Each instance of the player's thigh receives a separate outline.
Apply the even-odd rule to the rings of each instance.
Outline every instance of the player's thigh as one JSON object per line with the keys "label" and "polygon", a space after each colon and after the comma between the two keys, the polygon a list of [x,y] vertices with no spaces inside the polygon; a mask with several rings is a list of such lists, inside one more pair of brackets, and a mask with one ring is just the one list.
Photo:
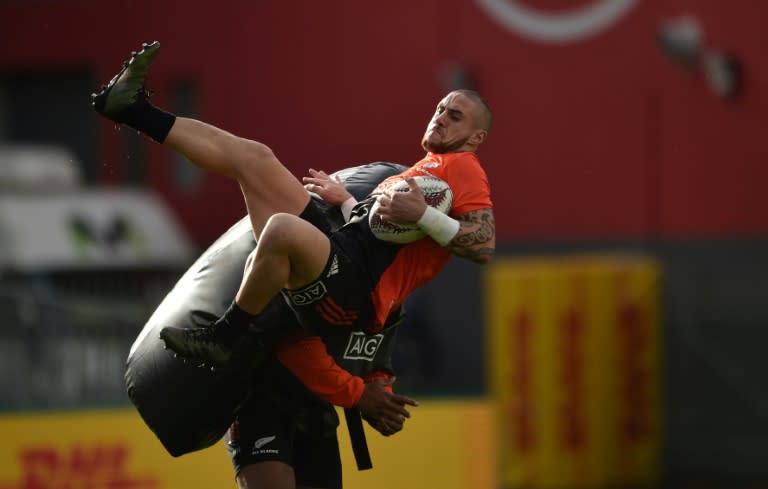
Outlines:
{"label": "player's thigh", "polygon": [[278,461],[265,461],[245,466],[241,469],[236,478],[239,489],[296,489],[296,484],[293,468],[286,463]]}
{"label": "player's thigh", "polygon": [[270,149],[265,147],[246,166],[238,179],[245,200],[252,226],[256,235],[260,234],[269,218],[276,213],[287,213],[299,216],[311,198],[301,182],[274,156]]}
{"label": "player's thigh", "polygon": [[[329,238],[315,226],[306,221],[295,216],[282,213],[271,217],[259,239],[259,247],[263,248],[265,257],[271,254],[283,256],[288,258],[290,265],[290,274],[287,285],[290,288],[297,288],[305,285],[317,279],[323,271],[330,255],[331,247]],[[259,252],[257,247],[257,257]]]}

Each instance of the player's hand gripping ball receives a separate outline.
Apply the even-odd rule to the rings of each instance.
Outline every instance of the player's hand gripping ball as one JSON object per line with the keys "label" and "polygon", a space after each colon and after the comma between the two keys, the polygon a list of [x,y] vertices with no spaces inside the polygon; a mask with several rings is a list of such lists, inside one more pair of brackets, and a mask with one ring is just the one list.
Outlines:
{"label": "player's hand gripping ball", "polygon": [[[373,205],[368,216],[370,229],[377,238],[381,240],[401,244],[407,244],[422,238],[426,235],[416,224],[399,224],[386,221],[379,216],[378,212],[379,204],[378,199]],[[443,213],[447,213],[451,209],[453,196],[450,188],[446,182],[436,177],[427,175],[428,176],[415,176],[414,180],[423,193],[426,203]],[[410,190],[408,183],[403,179],[396,179],[384,190],[393,190],[397,192],[406,192]]]}

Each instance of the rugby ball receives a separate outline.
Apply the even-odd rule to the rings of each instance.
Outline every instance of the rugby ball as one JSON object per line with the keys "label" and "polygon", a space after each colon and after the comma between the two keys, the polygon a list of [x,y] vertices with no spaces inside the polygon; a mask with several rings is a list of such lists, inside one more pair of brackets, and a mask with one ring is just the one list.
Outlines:
{"label": "rugby ball", "polygon": [[[399,224],[386,221],[378,215],[379,201],[376,200],[370,210],[368,218],[370,228],[375,237],[381,240],[401,244],[407,244],[422,238],[426,235],[416,224]],[[443,213],[447,213],[451,210],[453,196],[449,185],[441,179],[430,175],[424,176],[415,176],[414,179],[424,195],[426,203]],[[407,192],[410,188],[405,179],[393,179],[385,186],[377,187],[377,192],[388,190],[393,190],[397,192]]]}

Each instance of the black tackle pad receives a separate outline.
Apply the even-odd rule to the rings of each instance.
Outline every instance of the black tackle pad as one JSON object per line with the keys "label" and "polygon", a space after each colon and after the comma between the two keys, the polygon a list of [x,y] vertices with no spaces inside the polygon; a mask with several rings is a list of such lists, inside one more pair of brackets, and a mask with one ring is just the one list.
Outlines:
{"label": "black tackle pad", "polygon": [[[240,407],[256,389],[252,389],[253,382],[245,374],[217,373],[184,363],[165,347],[158,334],[164,326],[187,327],[200,327],[208,324],[223,314],[234,298],[241,281],[246,259],[256,245],[247,215],[236,223],[209,247],[182,276],[151,316],[135,341],[128,356],[125,377],[128,396],[149,428],[153,431],[167,451],[174,457],[209,447],[221,439],[232,422]],[[335,173],[354,196],[360,201],[384,178],[402,172],[406,167],[392,163],[378,162],[345,169]],[[278,294],[264,322],[288,329],[299,326],[292,312]],[[340,358],[346,344],[343,339],[335,338],[330,353],[336,356],[339,364],[356,374],[355,364]],[[340,226],[343,220],[337,208],[323,206],[324,211],[335,225]]]}

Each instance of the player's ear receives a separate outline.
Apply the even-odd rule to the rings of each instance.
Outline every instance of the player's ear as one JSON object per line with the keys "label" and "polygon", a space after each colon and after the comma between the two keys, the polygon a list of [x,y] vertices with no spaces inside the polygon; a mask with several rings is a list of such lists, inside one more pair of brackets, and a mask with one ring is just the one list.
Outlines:
{"label": "player's ear", "polygon": [[474,132],[470,138],[470,142],[474,145],[476,146],[482,144],[485,140],[487,136],[487,130],[483,129],[479,129]]}

